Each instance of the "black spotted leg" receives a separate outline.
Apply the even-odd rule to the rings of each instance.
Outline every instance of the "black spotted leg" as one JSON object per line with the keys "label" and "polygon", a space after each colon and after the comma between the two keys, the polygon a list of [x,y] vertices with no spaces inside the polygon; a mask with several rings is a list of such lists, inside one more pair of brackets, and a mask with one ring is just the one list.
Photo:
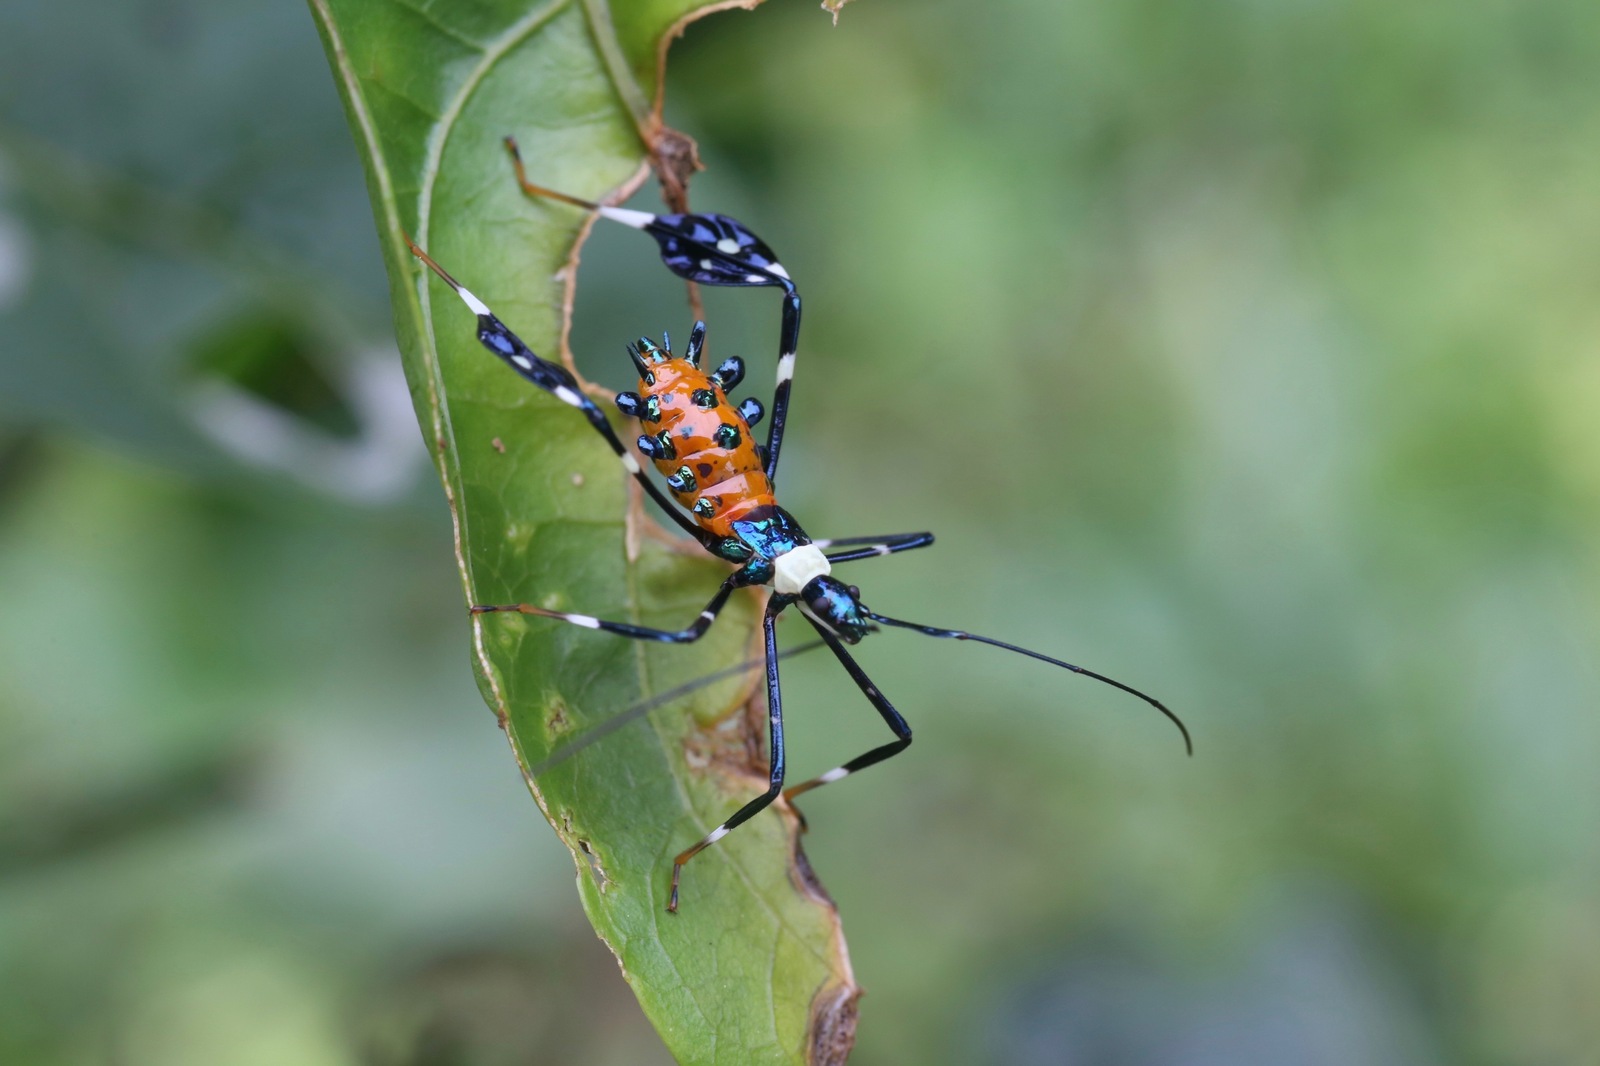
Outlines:
{"label": "black spotted leg", "polygon": [[847,551],[834,553],[827,556],[830,563],[847,562],[888,555],[929,546],[934,543],[935,537],[930,531],[882,536],[868,536],[815,540],[814,544],[820,548],[854,545],[864,546]]}
{"label": "black spotted leg", "polygon": [[778,460],[786,425],[800,329],[801,305],[799,294],[785,277],[786,282],[780,333],[780,352],[766,448],[765,472],[769,479],[775,482]]}
{"label": "black spotted leg", "polygon": [[723,609],[735,589],[742,585],[736,572],[725,580],[714,597],[690,625],[679,630],[662,630],[625,623],[602,620],[588,615],[550,610],[530,604],[474,605],[470,609],[473,614],[511,612],[555,619],[585,628],[613,633],[634,639],[656,641],[666,643],[691,643],[700,639]]}
{"label": "black spotted leg", "polygon": [[603,412],[583,393],[570,373],[563,367],[538,356],[497,318],[488,307],[427,255],[407,235],[406,240],[411,252],[456,293],[478,318],[478,338],[483,346],[503,360],[522,377],[583,413],[591,425],[605,440],[624,467],[670,518],[708,549],[716,539],[698,527],[690,517],[649,479],[638,461],[616,436]]}
{"label": "black spotted leg", "polygon": [[[784,797],[787,802],[804,793],[842,779],[858,771],[888,759],[909,747],[912,741],[912,731],[909,725],[833,635],[824,627],[812,621],[814,628],[894,734],[895,740],[877,747],[819,776],[785,790]],[[804,816],[796,809],[802,828],[806,827]]]}
{"label": "black spotted leg", "polygon": [[769,712],[769,787],[764,793],[742,806],[729,818],[692,846],[675,856],[667,911],[677,913],[680,877],[683,866],[696,855],[725,836],[735,828],[769,806],[781,792],[785,773],[784,737],[778,667],[779,655],[776,643],[775,622],[778,614],[791,603],[793,598],[775,595],[768,600],[763,621],[767,697]]}
{"label": "black spotted leg", "polygon": [[511,154],[519,186],[528,196],[553,199],[588,210],[648,233],[657,241],[664,264],[675,274],[691,281],[714,286],[751,287],[779,287],[784,291],[776,381],[763,467],[768,478],[774,480],[787,419],[801,320],[801,299],[791,278],[768,245],[737,220],[718,214],[661,214],[599,204],[530,183],[514,137],[504,141]]}

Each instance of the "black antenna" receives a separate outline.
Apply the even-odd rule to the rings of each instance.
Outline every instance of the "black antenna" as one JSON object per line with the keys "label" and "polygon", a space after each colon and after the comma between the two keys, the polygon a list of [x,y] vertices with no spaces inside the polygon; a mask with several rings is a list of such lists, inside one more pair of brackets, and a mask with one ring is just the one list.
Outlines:
{"label": "black antenna", "polygon": [[1188,729],[1178,716],[1158,700],[1128,685],[1096,672],[1035,651],[994,639],[963,631],[943,629],[891,618],[866,610],[865,614],[874,621],[891,626],[913,630],[929,636],[962,640],[970,640],[994,646],[1033,658],[1097,680],[1135,696],[1154,707],[1177,726],[1183,737],[1187,753],[1193,755],[1193,743]]}

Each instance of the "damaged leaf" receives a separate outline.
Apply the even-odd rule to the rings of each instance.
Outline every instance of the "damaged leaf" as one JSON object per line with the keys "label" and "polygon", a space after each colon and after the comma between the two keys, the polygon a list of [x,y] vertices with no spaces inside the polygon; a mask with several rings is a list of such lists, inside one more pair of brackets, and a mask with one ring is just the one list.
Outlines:
{"label": "damaged leaf", "polygon": [[[577,412],[521,381],[477,344],[473,316],[409,257],[401,231],[408,232],[542,355],[561,357],[585,216],[566,204],[530,202],[520,194],[501,140],[515,135],[535,181],[591,199],[636,185],[646,159],[673,145],[659,123],[659,66],[666,42],[703,9],[754,5],[661,0],[610,8],[604,0],[502,1],[473,5],[413,5],[384,0],[310,0],[366,170],[390,281],[396,329],[418,415],[449,501],[466,598],[473,603],[523,602],[655,626],[680,627],[701,609],[727,567],[629,527],[624,475],[610,452]],[[603,723],[610,713],[749,655],[757,614],[755,598],[739,598],[699,644],[675,647],[633,642],[540,618],[500,614],[464,620],[481,689],[508,735],[537,802],[573,853],[582,903],[665,1042],[681,1063],[841,1063],[853,1040],[856,996],[838,918],[798,851],[794,818],[774,808],[687,866],[680,914],[665,912],[672,857],[764,787],[763,716],[743,678],[710,686],[557,761],[550,752]],[[638,329],[618,328],[616,357]],[[681,320],[650,327],[687,332],[688,309]]]}

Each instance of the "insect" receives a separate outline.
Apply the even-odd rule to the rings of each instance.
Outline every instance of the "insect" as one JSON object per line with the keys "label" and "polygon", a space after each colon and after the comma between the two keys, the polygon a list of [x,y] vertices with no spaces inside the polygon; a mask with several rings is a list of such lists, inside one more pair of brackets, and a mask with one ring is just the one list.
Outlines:
{"label": "insect", "polygon": [[[677,275],[706,285],[780,288],[783,295],[777,376],[766,443],[755,442],[752,429],[763,417],[762,405],[751,397],[735,405],[728,397],[744,378],[744,362],[730,357],[708,373],[700,366],[706,325],[696,321],[681,356],[644,336],[626,348],[640,377],[638,392],[621,392],[614,400],[621,413],[639,421],[638,449],[665,479],[670,496],[651,479],[566,368],[535,355],[487,306],[407,238],[412,253],[457,294],[477,318],[477,339],[521,376],[583,414],[633,478],[675,524],[713,555],[735,566],[695,620],[680,630],[662,630],[522,604],[472,606],[473,614],[516,611],[639,640],[690,644],[704,635],[737,588],[771,587],[763,617],[766,692],[769,712],[769,786],[674,859],[667,911],[676,913],[683,866],[783,795],[788,800],[898,755],[913,742],[910,725],[845,649],[884,626],[1005,649],[1101,681],[1146,701],[1177,725],[1190,752],[1193,744],[1182,721],[1160,701],[1112,678],[1048,655],[986,636],[902,620],[868,609],[858,588],[832,575],[835,565],[927,547],[935,540],[930,532],[814,540],[777,501],[775,488],[798,346],[801,304],[795,283],[769,247],[738,221],[716,214],[655,214],[595,203],[533,185],[527,178],[514,141],[508,138],[519,182],[526,194],[564,202],[643,231],[657,240],[664,264]],[[895,738],[799,785],[784,789],[786,762],[775,621],[791,605],[803,615],[888,727]]]}

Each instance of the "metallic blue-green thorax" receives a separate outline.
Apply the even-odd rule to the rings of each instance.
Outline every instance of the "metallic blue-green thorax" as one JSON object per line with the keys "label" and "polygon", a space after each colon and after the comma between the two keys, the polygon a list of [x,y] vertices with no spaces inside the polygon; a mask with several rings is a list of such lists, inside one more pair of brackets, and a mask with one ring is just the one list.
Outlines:
{"label": "metallic blue-green thorax", "polygon": [[734,535],[723,539],[714,548],[716,554],[732,562],[745,564],[740,572],[741,584],[761,585],[769,583],[773,577],[773,560],[799,546],[811,543],[811,539],[795,519],[780,507],[771,507],[753,513],[750,517],[732,522]]}

